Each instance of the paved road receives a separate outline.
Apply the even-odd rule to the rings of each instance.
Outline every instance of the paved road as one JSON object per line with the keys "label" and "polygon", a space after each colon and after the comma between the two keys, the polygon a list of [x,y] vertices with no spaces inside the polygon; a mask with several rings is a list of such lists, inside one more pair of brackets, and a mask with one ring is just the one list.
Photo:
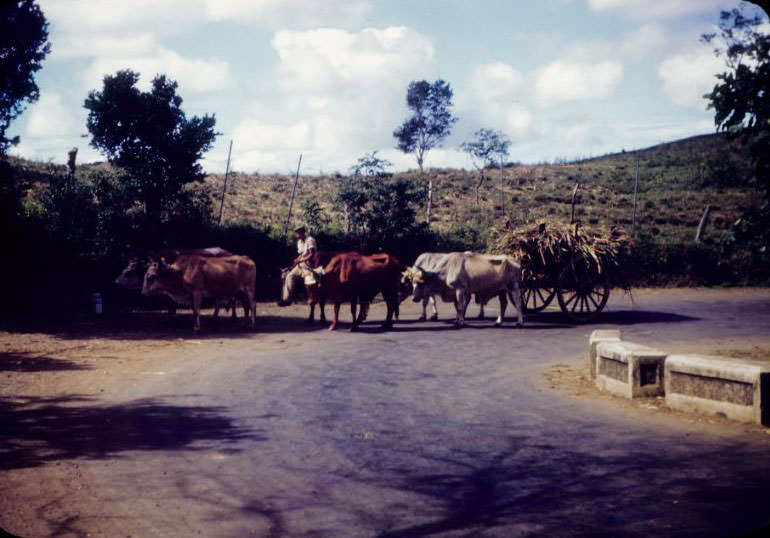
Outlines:
{"label": "paved road", "polygon": [[[555,364],[582,365],[591,329],[620,327],[628,340],[676,346],[685,341],[723,340],[728,347],[741,338],[770,334],[770,292],[638,292],[634,301],[616,292],[599,324],[569,327],[551,312],[527,319],[526,328],[492,328],[488,319],[458,331],[445,322],[401,322],[393,332],[381,333],[369,322],[360,333],[309,331],[298,320],[264,319],[262,338],[233,339],[214,351],[189,352],[157,365],[157,374],[126,379],[102,395],[85,395],[81,405],[50,405],[23,417],[7,405],[0,410],[16,434],[25,427],[45,429],[27,449],[14,451],[0,469],[34,480],[60,465],[57,482],[16,501],[34,504],[38,521],[30,530],[60,536],[371,537],[654,536],[734,536],[753,532],[770,523],[770,437],[732,425],[689,422],[676,416],[663,419],[643,410],[630,410],[585,397],[576,399],[547,387],[542,374]],[[0,525],[19,531],[6,513]],[[417,310],[410,304],[402,317],[415,318]],[[382,313],[376,306],[369,318],[378,319]]]}

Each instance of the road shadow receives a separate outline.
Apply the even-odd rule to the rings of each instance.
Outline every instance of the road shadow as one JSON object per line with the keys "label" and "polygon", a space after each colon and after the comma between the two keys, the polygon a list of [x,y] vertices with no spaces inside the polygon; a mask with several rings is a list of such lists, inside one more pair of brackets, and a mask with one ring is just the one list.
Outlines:
{"label": "road shadow", "polygon": [[167,404],[155,399],[140,400],[120,405],[100,405],[93,399],[84,395],[62,398],[17,398],[0,400],[0,422],[3,434],[0,438],[0,471],[38,466],[49,462],[65,459],[99,459],[112,458],[129,451],[203,450],[200,442],[213,442],[233,445],[244,439],[263,441],[267,439],[263,432],[253,431],[240,426],[224,414],[224,409],[219,407],[179,406]]}
{"label": "road shadow", "polygon": [[[377,484],[388,491],[397,490],[426,499],[431,508],[411,524],[399,524],[378,534],[378,538],[421,538],[435,536],[602,536],[613,537],[676,536],[743,536],[767,524],[766,500],[770,489],[769,475],[760,473],[753,465],[760,465],[769,472],[767,458],[760,463],[752,463],[763,447],[751,449],[736,443],[728,447],[704,447],[692,442],[672,449],[677,457],[655,456],[631,445],[622,449],[601,447],[595,452],[576,448],[569,450],[546,443],[533,443],[531,439],[511,437],[509,450],[482,458],[478,453],[457,453],[448,457],[420,453],[426,468],[397,477],[384,478]],[[731,469],[721,480],[713,480],[713,469]],[[665,530],[658,518],[666,521]]]}
{"label": "road shadow", "polygon": [[84,365],[75,363],[71,361],[42,355],[33,355],[18,353],[0,353],[0,371],[13,372],[36,372],[57,371],[80,370],[90,370],[91,367]]}
{"label": "road shadow", "polygon": [[293,315],[288,311],[286,316],[276,315],[257,315],[255,327],[251,329],[245,325],[243,318],[233,319],[228,316],[215,317],[205,314],[201,316],[201,330],[197,333],[193,331],[193,315],[189,312],[178,313],[171,317],[165,312],[136,312],[132,313],[119,313],[98,317],[89,317],[75,320],[10,324],[7,328],[10,332],[23,334],[28,333],[39,333],[48,334],[64,340],[108,339],[115,340],[154,340],[167,341],[191,338],[198,340],[215,339],[240,339],[263,333],[305,333],[325,329],[328,325],[317,322],[307,323],[306,318]]}

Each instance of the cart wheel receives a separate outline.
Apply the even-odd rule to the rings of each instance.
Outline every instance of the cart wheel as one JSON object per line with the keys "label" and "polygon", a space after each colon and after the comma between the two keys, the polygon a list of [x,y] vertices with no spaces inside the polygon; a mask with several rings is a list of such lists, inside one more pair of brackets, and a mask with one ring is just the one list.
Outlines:
{"label": "cart wheel", "polygon": [[610,287],[605,273],[600,273],[594,264],[576,260],[561,271],[558,278],[557,297],[562,312],[572,321],[582,323],[590,321],[596,318],[606,305],[610,292]]}
{"label": "cart wheel", "polygon": [[543,284],[533,280],[533,282],[523,283],[521,287],[523,308],[525,313],[533,313],[541,311],[547,307],[553,300],[556,293],[556,288],[552,285]]}

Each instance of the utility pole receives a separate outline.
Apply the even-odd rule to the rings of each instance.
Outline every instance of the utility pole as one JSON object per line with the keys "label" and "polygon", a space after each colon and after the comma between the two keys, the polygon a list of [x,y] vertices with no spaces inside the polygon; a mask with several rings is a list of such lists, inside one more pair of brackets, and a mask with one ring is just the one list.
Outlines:
{"label": "utility pole", "polygon": [[302,154],[300,154],[297,169],[293,186],[291,193],[290,201],[286,220],[283,231],[283,238],[285,242],[285,238],[286,239],[292,211],[297,185],[298,183],[300,167],[302,158]]}
{"label": "utility pole", "polygon": [[503,157],[501,153],[499,163],[500,171],[500,175],[501,207],[502,216],[505,217],[505,204],[504,181]]}
{"label": "utility pole", "polygon": [[218,225],[221,225],[221,223],[223,212],[223,208],[225,197],[226,191],[229,172],[230,168],[231,154],[233,143],[232,138],[229,143],[228,158],[227,156],[226,170],[224,178],[223,190],[220,205],[218,219]]}
{"label": "utility pole", "polygon": [[633,198],[632,221],[632,236],[636,235],[635,234],[636,222],[637,198],[638,189],[639,171],[639,163],[638,158],[635,165],[635,173],[634,194]]}

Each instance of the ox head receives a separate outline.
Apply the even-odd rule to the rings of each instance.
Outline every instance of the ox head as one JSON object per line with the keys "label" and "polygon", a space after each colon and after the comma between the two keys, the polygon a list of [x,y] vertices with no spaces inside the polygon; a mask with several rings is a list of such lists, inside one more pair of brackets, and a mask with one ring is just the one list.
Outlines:
{"label": "ox head", "polygon": [[283,307],[288,306],[292,303],[297,280],[302,277],[297,266],[281,268],[281,285],[282,287],[281,296],[276,305]]}
{"label": "ox head", "polygon": [[169,275],[172,270],[170,265],[161,258],[157,260],[151,260],[144,275],[142,290],[142,295],[160,295],[165,293],[166,289],[163,282],[165,277]]}
{"label": "ox head", "polygon": [[125,289],[141,291],[144,276],[147,266],[148,265],[137,258],[132,258],[114,282],[115,284]]}
{"label": "ox head", "polygon": [[419,266],[409,267],[402,274],[402,283],[411,282],[412,290],[412,297],[414,302],[419,302],[431,295],[429,288],[430,284],[438,277],[437,273],[425,270]]}

